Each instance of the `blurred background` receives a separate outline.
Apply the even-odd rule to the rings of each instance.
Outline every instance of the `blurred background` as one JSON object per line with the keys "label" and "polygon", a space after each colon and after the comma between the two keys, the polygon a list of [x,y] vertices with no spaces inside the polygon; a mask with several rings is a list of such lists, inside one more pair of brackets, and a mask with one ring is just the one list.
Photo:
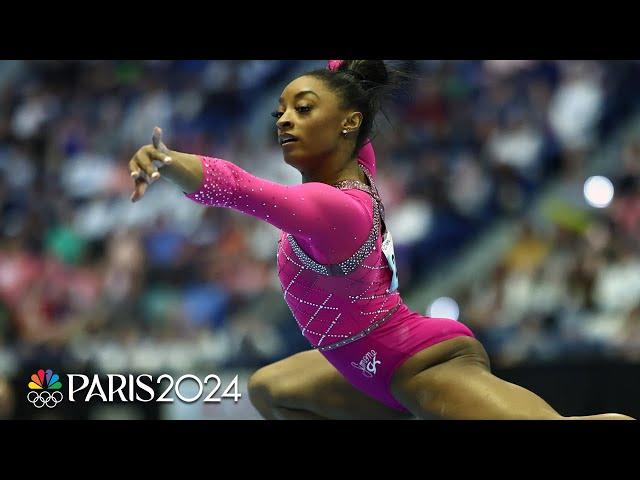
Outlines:
{"label": "blurred background", "polygon": [[[300,173],[283,162],[271,113],[284,86],[297,75],[326,65],[326,61],[240,61],[0,61],[0,418],[258,419],[246,392],[247,377],[258,368],[308,348],[282,297],[275,264],[277,229],[229,209],[205,207],[188,200],[174,185],[161,180],[151,187],[141,202],[132,205],[128,161],[159,124],[170,149],[224,158],[259,176],[287,184],[300,183]],[[391,122],[381,121],[373,141],[378,161],[378,182],[396,247],[401,293],[409,307],[427,315],[453,318],[468,325],[486,346],[496,375],[534,390],[564,415],[580,415],[614,411],[640,417],[640,129],[640,61],[429,61],[390,62],[416,77],[386,109]],[[98,402],[38,410],[26,401],[28,378],[41,367],[58,373],[123,374],[220,375],[223,387],[237,374],[242,400],[208,404],[105,404]]]}

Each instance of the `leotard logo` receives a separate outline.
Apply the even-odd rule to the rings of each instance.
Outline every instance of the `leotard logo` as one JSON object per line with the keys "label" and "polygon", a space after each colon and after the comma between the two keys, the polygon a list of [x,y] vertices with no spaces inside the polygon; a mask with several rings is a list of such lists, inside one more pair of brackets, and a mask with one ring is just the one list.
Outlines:
{"label": "leotard logo", "polygon": [[381,364],[381,360],[377,360],[377,352],[374,350],[370,350],[372,351],[366,353],[360,361],[359,363],[353,362],[350,364],[355,368],[361,370],[364,376],[371,378],[376,374],[377,370],[377,365]]}

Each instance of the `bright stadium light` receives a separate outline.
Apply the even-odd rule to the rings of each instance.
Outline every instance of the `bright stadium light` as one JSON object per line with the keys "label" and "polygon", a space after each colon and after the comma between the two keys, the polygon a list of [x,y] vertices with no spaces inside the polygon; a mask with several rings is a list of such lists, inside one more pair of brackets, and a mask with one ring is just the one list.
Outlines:
{"label": "bright stadium light", "polygon": [[446,318],[456,320],[458,320],[459,314],[459,307],[457,303],[454,299],[447,297],[440,297],[434,301],[431,305],[428,310],[428,315],[433,318]]}
{"label": "bright stadium light", "polygon": [[608,206],[612,200],[614,195],[614,188],[612,182],[607,178],[603,176],[592,176],[585,181],[584,188],[584,197],[589,205],[596,208],[603,208]]}

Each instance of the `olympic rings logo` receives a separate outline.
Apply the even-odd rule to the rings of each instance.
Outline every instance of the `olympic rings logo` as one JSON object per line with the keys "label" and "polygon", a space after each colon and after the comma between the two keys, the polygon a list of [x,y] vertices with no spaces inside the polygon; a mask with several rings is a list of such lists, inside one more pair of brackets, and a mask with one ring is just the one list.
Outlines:
{"label": "olympic rings logo", "polygon": [[59,391],[50,392],[45,390],[41,392],[34,391],[30,391],[27,396],[28,401],[33,404],[37,408],[43,408],[45,405],[49,408],[54,408],[59,403],[63,400],[63,394]]}

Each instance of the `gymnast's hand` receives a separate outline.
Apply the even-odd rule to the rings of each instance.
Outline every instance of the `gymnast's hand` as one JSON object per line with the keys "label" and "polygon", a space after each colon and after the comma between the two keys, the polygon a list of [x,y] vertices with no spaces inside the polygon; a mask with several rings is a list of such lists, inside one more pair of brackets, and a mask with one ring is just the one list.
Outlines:
{"label": "gymnast's hand", "polygon": [[[162,141],[162,129],[155,126],[152,137],[152,144],[141,147],[132,158],[129,162],[129,169],[131,177],[134,179],[134,191],[130,198],[132,202],[137,202],[145,193],[149,185],[160,178],[159,168],[172,164],[172,159],[169,155],[169,150]],[[154,165],[154,161],[161,162]]]}

